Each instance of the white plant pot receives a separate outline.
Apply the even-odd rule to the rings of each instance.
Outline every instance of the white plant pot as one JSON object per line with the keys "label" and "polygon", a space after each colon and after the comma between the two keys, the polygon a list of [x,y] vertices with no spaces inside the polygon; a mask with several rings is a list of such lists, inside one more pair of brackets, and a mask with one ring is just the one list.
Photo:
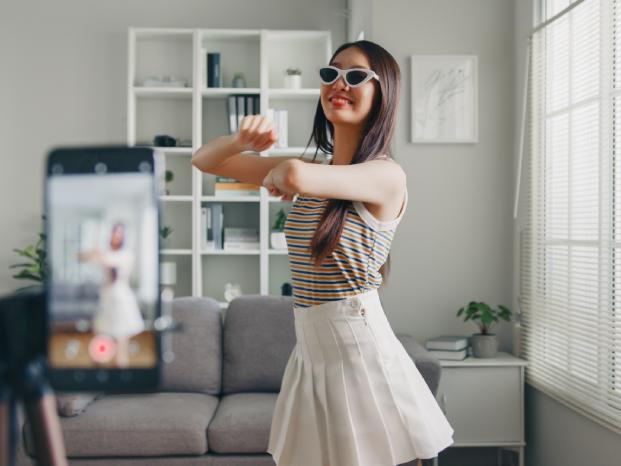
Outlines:
{"label": "white plant pot", "polygon": [[285,75],[284,80],[284,87],[288,89],[298,89],[302,87],[302,82],[301,75]]}
{"label": "white plant pot", "polygon": [[176,262],[161,262],[160,265],[160,285],[171,286],[176,284]]}
{"label": "white plant pot", "polygon": [[271,247],[274,249],[287,249],[287,245],[286,240],[285,233],[281,231],[272,231],[270,235],[270,239]]}

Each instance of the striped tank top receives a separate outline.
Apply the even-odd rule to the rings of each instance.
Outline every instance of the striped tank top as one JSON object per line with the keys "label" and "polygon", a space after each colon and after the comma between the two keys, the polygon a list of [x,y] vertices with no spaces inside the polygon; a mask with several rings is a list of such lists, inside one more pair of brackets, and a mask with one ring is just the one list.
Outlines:
{"label": "striped tank top", "polygon": [[292,283],[294,306],[305,307],[341,299],[377,288],[382,285],[382,276],[379,269],[386,261],[396,229],[406,210],[408,197],[406,188],[401,210],[395,219],[388,221],[381,221],[373,216],[362,201],[353,201],[348,208],[339,242],[331,254],[325,258],[321,266],[317,267],[311,262],[310,243],[323,212],[328,202],[327,198],[310,197],[298,195],[287,216],[284,228],[287,244]]}

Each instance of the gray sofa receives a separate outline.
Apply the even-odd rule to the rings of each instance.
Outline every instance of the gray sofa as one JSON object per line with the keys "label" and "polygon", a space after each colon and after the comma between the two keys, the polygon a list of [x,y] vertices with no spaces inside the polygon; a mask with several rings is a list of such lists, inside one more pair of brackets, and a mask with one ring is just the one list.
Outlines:
{"label": "gray sofa", "polygon": [[[70,465],[158,465],[273,466],[274,462],[266,450],[273,411],[286,363],[295,343],[292,296],[245,295],[234,299],[223,313],[217,301],[211,298],[182,297],[174,299],[173,314],[185,327],[185,332],[173,334],[172,343],[176,359],[164,367],[161,387],[157,392],[131,395],[107,394],[94,399],[79,415],[60,418]],[[437,390],[440,374],[440,365],[412,336],[396,333],[399,339],[416,364],[434,394]],[[29,430],[26,425],[18,453],[18,464],[35,464],[31,458],[33,453]]]}

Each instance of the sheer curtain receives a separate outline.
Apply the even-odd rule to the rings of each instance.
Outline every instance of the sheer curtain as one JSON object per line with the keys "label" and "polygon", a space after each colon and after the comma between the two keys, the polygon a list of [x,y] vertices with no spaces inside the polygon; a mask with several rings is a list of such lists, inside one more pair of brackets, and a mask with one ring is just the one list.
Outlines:
{"label": "sheer curtain", "polygon": [[530,361],[525,375],[527,382],[575,410],[621,434],[621,271],[621,156],[618,152],[621,144],[621,72],[619,68],[621,40],[621,0],[538,0],[539,25],[534,28],[529,44],[528,86],[525,169],[527,179],[525,225],[521,235],[520,292],[523,331],[522,356]]}

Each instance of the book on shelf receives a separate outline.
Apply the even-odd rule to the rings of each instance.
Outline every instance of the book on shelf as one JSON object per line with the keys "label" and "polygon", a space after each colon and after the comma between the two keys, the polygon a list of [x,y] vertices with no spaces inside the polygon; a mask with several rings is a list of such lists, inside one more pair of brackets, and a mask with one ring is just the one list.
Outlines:
{"label": "book on shelf", "polygon": [[210,205],[201,207],[201,250],[221,250],[223,247],[223,207],[221,203],[211,203]]}
{"label": "book on shelf", "polygon": [[201,209],[201,250],[211,250],[215,249],[212,221],[211,218],[211,213],[212,211],[210,207],[204,206]]}
{"label": "book on shelf", "polygon": [[456,351],[461,350],[467,348],[468,344],[468,337],[461,335],[441,335],[434,337],[430,338],[425,341],[425,345],[426,349],[431,350],[449,350]]}
{"label": "book on shelf", "polygon": [[259,241],[253,242],[226,242],[225,240],[224,246],[224,250],[255,250],[259,249]]}
{"label": "book on shelf", "polygon": [[239,227],[228,227],[224,229],[224,250],[253,250],[259,248],[259,232],[257,228]]}
{"label": "book on shelf", "polygon": [[445,360],[461,360],[465,359],[468,355],[467,348],[459,350],[438,350],[432,349],[427,351],[438,359]]}
{"label": "book on shelf", "polygon": [[212,53],[207,53],[207,87],[221,87],[222,84],[220,62],[220,52],[214,52]]}
{"label": "book on shelf", "polygon": [[258,95],[252,94],[233,94],[228,96],[227,101],[228,123],[229,134],[232,134],[238,131],[239,125],[243,116],[259,114],[260,112],[260,100]]}
{"label": "book on shelf", "polygon": [[259,195],[260,186],[250,183],[241,182],[233,178],[224,177],[220,176],[216,176],[214,188],[214,196],[236,196]]}
{"label": "book on shelf", "polygon": [[280,109],[268,108],[267,112],[267,116],[274,124],[273,130],[278,134],[278,139],[273,146],[276,148],[288,148],[288,110]]}

